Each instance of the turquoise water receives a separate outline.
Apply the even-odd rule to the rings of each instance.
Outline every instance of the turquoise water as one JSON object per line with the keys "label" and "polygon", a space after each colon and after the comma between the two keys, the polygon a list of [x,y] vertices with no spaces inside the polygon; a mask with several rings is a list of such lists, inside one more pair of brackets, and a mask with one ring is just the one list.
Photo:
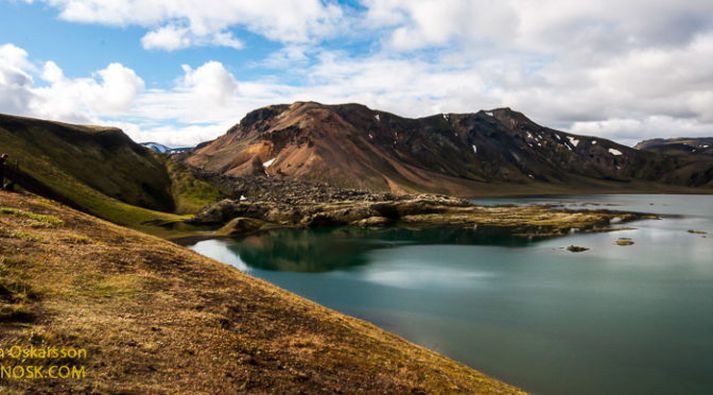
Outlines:
{"label": "turquoise water", "polygon": [[[635,222],[635,230],[596,234],[577,234],[561,238],[530,242],[501,235],[481,235],[471,231],[431,230],[427,231],[338,229],[311,231],[282,231],[235,240],[205,240],[192,245],[193,249],[329,307],[369,321],[505,381],[541,394],[607,394],[612,393],[645,394],[713,393],[713,196],[639,195],[594,195],[590,196],[480,200],[480,204],[554,204],[570,207],[601,208],[653,212],[669,215],[663,219]],[[561,248],[573,244],[589,247],[589,251],[574,254]],[[615,239],[629,236],[636,244],[626,247],[615,246]],[[707,231],[708,235],[690,234],[688,229]]]}

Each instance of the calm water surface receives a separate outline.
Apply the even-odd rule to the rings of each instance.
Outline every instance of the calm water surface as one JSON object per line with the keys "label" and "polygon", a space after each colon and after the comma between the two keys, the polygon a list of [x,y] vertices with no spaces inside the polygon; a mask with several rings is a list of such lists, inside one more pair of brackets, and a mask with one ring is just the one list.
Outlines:
{"label": "calm water surface", "polygon": [[[285,230],[233,241],[209,240],[196,243],[191,248],[329,307],[369,321],[505,381],[541,394],[645,394],[713,394],[713,196],[643,195],[595,195],[587,196],[478,200],[482,204],[555,204],[567,207],[600,208],[654,212],[670,216],[660,220],[634,222],[635,230],[596,234],[576,234],[562,238],[529,241],[498,235],[481,235],[471,231],[435,230],[424,231],[339,229],[310,231]],[[590,247],[590,251],[574,254],[560,248],[572,244]],[[618,237],[631,237],[636,244],[623,248],[613,243]],[[708,235],[690,234],[689,229],[708,231]]]}

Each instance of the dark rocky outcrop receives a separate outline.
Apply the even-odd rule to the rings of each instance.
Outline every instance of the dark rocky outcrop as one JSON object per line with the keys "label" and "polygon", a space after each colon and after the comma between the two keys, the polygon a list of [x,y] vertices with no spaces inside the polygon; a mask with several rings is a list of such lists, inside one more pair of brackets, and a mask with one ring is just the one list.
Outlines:
{"label": "dark rocky outcrop", "polygon": [[611,229],[609,225],[647,218],[656,218],[652,215],[602,210],[583,210],[575,211],[558,209],[548,206],[504,206],[486,207],[473,205],[467,201],[452,197],[432,195],[404,195],[389,200],[375,201],[366,199],[323,202],[306,202],[299,204],[289,204],[273,201],[255,201],[225,200],[205,208],[188,222],[192,224],[220,228],[217,234],[234,235],[281,227],[295,227],[310,228],[344,226],[382,226],[394,224],[404,227],[457,227],[478,230],[500,230],[514,235],[531,236],[555,236],[578,232],[605,231]]}

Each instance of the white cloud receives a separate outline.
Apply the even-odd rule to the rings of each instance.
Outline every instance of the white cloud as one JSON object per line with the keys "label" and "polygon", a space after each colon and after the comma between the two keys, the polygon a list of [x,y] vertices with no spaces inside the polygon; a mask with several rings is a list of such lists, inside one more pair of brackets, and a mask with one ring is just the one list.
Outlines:
{"label": "white cloud", "polygon": [[235,124],[234,122],[221,122],[205,124],[154,125],[139,125],[135,123],[116,121],[111,124],[120,128],[135,141],[140,142],[159,142],[170,147],[176,147],[193,146],[198,143],[214,139]]}
{"label": "white cloud", "polygon": [[303,66],[309,61],[308,53],[312,52],[308,46],[296,44],[288,45],[269,55],[260,65],[273,68],[284,68],[293,67],[297,65]]}
{"label": "white cloud", "polygon": [[[32,66],[28,60],[28,53],[23,49],[11,44],[5,44],[0,47],[0,67],[7,71],[13,70],[17,73],[24,74],[24,70],[31,69]],[[7,80],[3,80],[4,83],[10,83],[11,81]],[[3,76],[7,78],[7,75]]]}
{"label": "white cloud", "polygon": [[[228,103],[235,95],[238,86],[235,79],[219,62],[209,62],[195,69],[186,66],[182,77],[173,89],[161,91],[144,91],[144,81],[132,70],[118,63],[112,63],[88,77],[76,78],[67,78],[58,64],[48,60],[40,69],[34,66],[25,50],[11,44],[0,45],[0,112],[71,122],[114,125],[122,128],[137,141],[157,140],[170,145],[192,145],[219,135],[236,122]],[[240,109],[248,111],[247,103]],[[39,84],[35,81],[43,80],[47,84]]]}
{"label": "white cloud", "polygon": [[153,29],[141,39],[145,48],[174,50],[194,45],[221,45],[240,49],[241,43],[228,31],[232,28],[242,28],[275,41],[288,43],[305,42],[331,34],[338,29],[343,15],[342,8],[335,3],[318,0],[263,0],[259,1],[239,0],[228,1],[218,0],[184,0],[179,2],[172,0],[43,0],[49,5],[59,9],[61,18],[68,21],[119,26],[135,25]]}
{"label": "white cloud", "polygon": [[[137,25],[148,29],[141,42],[146,49],[175,50],[195,46],[242,46],[233,33],[244,29],[282,43],[282,48],[253,63],[258,76],[247,79],[229,72],[238,65],[203,60],[176,70],[174,87],[142,90],[143,82],[134,72],[118,64],[85,78],[67,79],[56,64],[47,61],[41,71],[35,70],[22,49],[10,45],[0,48],[0,111],[22,112],[62,118],[117,121],[130,126],[132,135],[183,144],[217,136],[251,110],[262,105],[310,99],[329,103],[356,102],[407,116],[422,116],[442,112],[468,112],[505,105],[520,110],[541,124],[581,133],[591,133],[629,143],[652,136],[713,135],[713,2],[706,0],[617,1],[513,0],[363,0],[366,11],[347,10],[330,1],[246,1],[88,0],[47,0],[66,20],[122,26]],[[321,47],[317,44],[331,37],[340,39]],[[47,81],[48,86],[37,86],[35,80]]]}
{"label": "white cloud", "polygon": [[[17,104],[0,103],[0,110],[69,121],[116,124],[138,141],[152,140],[171,145],[190,145],[219,136],[251,110],[264,105],[302,100],[314,100],[327,103],[360,102],[376,108],[407,116],[421,116],[444,112],[471,112],[480,109],[507,105],[523,111],[537,122],[585,134],[593,134],[631,144],[638,140],[655,136],[705,135],[712,131],[710,112],[713,96],[706,71],[686,73],[685,64],[695,69],[705,65],[709,39],[703,36],[686,47],[673,50],[660,65],[652,68],[651,79],[660,73],[658,66],[674,71],[675,59],[682,59],[682,68],[660,82],[682,87],[667,96],[658,91],[646,101],[642,96],[650,93],[649,79],[642,76],[643,86],[626,78],[629,68],[642,72],[640,67],[625,60],[563,76],[563,64],[555,63],[544,66],[536,75],[529,75],[524,65],[498,61],[474,62],[457,54],[443,55],[436,60],[378,55],[355,58],[340,52],[319,52],[315,64],[296,71],[302,78],[302,85],[292,85],[270,78],[254,80],[239,80],[220,62],[210,61],[196,67],[184,65],[181,76],[172,88],[143,90],[143,81],[132,70],[114,63],[90,77],[69,80],[55,63],[47,61],[41,71],[33,71],[25,51],[13,46],[3,46],[6,56],[0,59],[0,71],[0,81],[14,80],[14,84],[0,84],[2,91],[14,85],[27,101]],[[34,86],[33,72],[48,82],[48,86]]]}
{"label": "white cloud", "polygon": [[224,104],[235,94],[238,88],[238,84],[234,76],[226,69],[222,63],[215,61],[210,61],[194,70],[189,65],[183,65],[182,68],[185,73],[181,82],[183,87],[189,90],[196,96],[209,100],[211,104],[216,103]]}
{"label": "white cloud", "polygon": [[651,116],[640,119],[613,119],[604,121],[586,122],[575,122],[571,129],[573,133],[588,135],[594,135],[616,140],[624,144],[633,145],[644,139],[661,138],[669,138],[673,136],[684,137],[711,137],[711,125],[699,122],[694,119],[676,118],[665,116]]}
{"label": "white cloud", "polygon": [[454,40],[473,43],[492,42],[504,47],[515,47],[522,50],[551,52],[574,51],[578,53],[615,52],[634,47],[654,45],[678,45],[687,43],[700,31],[710,29],[713,24],[711,18],[713,3],[706,0],[661,0],[654,2],[646,0],[606,0],[590,1],[544,0],[538,1],[522,0],[362,0],[368,10],[366,17],[373,25],[391,28],[386,42],[397,50],[409,50],[446,44]]}
{"label": "white cloud", "polygon": [[507,41],[516,33],[519,20],[515,10],[506,1],[490,0],[471,1],[467,0],[365,0],[365,4],[368,8],[367,18],[375,24],[395,27],[390,37],[385,41],[388,46],[397,50],[410,50],[433,46],[445,45],[456,39],[479,42],[485,40]]}
{"label": "white cloud", "polygon": [[144,89],[144,82],[134,71],[118,63],[112,63],[105,68],[96,72],[92,77],[71,79],[65,77],[61,69],[53,62],[49,61],[45,63],[41,77],[50,83],[46,86],[32,87],[26,87],[35,97],[29,104],[28,109],[32,114],[42,117],[80,122],[88,122],[103,116],[120,114],[129,109],[134,99]]}
{"label": "white cloud", "polygon": [[59,82],[64,80],[64,75],[63,71],[56,63],[52,61],[47,61],[44,66],[42,73],[42,78],[46,81],[53,83]]}
{"label": "white cloud", "polygon": [[191,40],[188,36],[190,31],[186,28],[179,28],[175,26],[169,25],[152,31],[143,36],[141,40],[142,46],[146,49],[162,49],[170,51],[185,48],[191,46]]}
{"label": "white cloud", "polygon": [[189,28],[183,28],[172,25],[168,25],[151,31],[142,37],[141,42],[143,47],[150,50],[154,49],[170,51],[196,46],[220,46],[238,49],[243,47],[242,42],[234,37],[231,32],[217,32],[203,36],[198,36],[191,32]]}
{"label": "white cloud", "polygon": [[20,114],[27,114],[27,108],[29,104],[35,98],[33,93],[29,88],[33,85],[33,80],[30,74],[32,68],[27,59],[28,55],[26,51],[11,44],[0,45],[0,109],[8,112]]}
{"label": "white cloud", "polygon": [[[14,114],[38,116],[69,121],[88,122],[103,116],[120,114],[129,109],[136,96],[143,90],[144,82],[134,71],[118,63],[113,63],[95,73],[91,77],[71,79],[66,77],[61,69],[55,62],[47,61],[40,71],[29,61],[27,52],[11,44],[0,45],[0,111]],[[32,75],[36,75],[42,80],[47,81],[46,85],[37,85]]]}

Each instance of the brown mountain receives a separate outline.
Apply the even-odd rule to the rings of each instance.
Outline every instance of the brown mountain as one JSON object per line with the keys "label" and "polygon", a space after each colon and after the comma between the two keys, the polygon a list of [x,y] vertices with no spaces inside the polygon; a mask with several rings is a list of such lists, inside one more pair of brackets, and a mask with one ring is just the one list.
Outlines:
{"label": "brown mountain", "polygon": [[688,154],[713,156],[713,137],[706,138],[683,138],[661,139],[653,139],[640,142],[634,147],[638,149],[667,154]]}
{"label": "brown mountain", "polygon": [[538,125],[520,113],[507,108],[464,114],[440,114],[418,119],[405,118],[357,104],[327,105],[311,102],[297,102],[290,105],[272,105],[251,112],[223,136],[197,150],[187,159],[187,163],[210,172],[233,176],[264,174],[270,177],[318,181],[340,186],[392,191],[397,193],[425,191],[465,196],[492,193],[523,193],[581,191],[620,188],[628,190],[654,190],[696,187],[713,187],[713,160],[664,155],[638,150],[604,139],[570,134]]}

